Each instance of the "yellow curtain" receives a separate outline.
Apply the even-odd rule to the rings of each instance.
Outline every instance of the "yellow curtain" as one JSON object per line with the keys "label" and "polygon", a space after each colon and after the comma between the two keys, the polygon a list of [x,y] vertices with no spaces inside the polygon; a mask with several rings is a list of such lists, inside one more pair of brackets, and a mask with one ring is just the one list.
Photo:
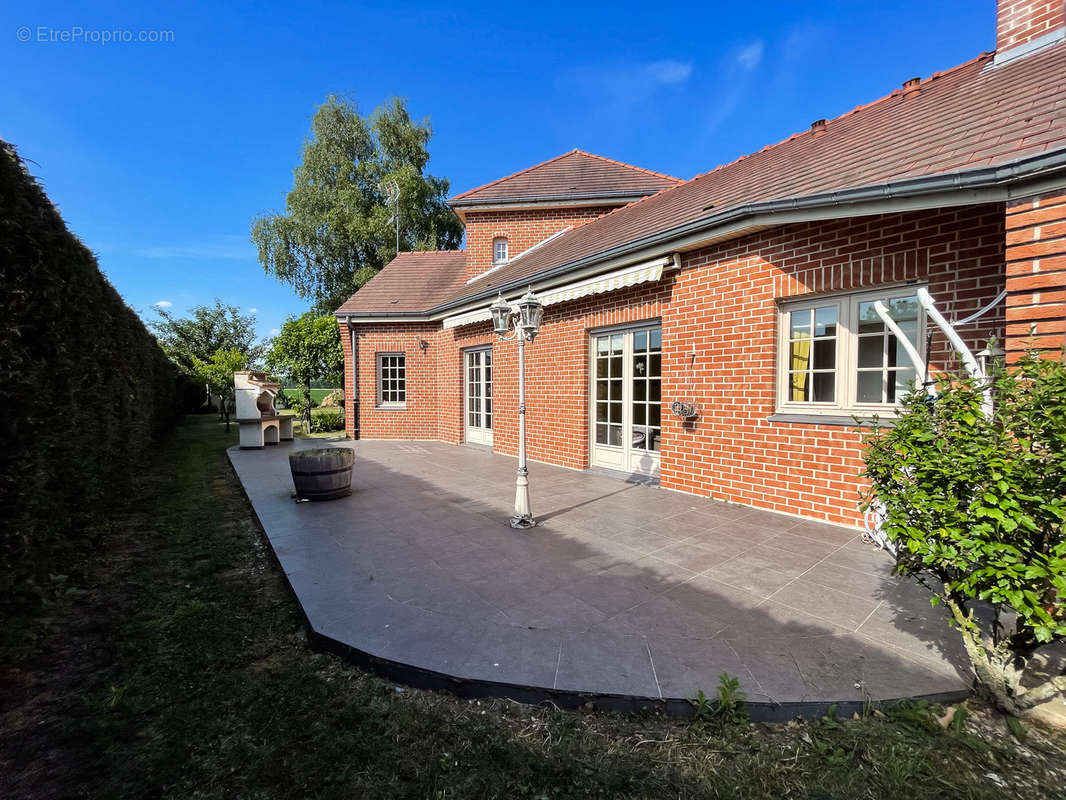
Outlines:
{"label": "yellow curtain", "polygon": [[811,341],[795,341],[791,343],[791,387],[790,400],[795,401],[804,401],[808,399],[808,385],[809,375],[807,371],[810,361]]}

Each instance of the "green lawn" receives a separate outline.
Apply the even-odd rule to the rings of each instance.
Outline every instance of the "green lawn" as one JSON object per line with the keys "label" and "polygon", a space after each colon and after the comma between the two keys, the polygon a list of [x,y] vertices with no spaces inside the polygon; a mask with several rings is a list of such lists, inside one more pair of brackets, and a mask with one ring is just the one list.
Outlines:
{"label": "green lawn", "polygon": [[528,707],[505,701],[472,701],[399,687],[307,647],[300,617],[225,456],[225,447],[236,442],[236,425],[228,438],[214,416],[190,417],[138,471],[138,490],[127,507],[99,514],[96,527],[76,533],[81,549],[71,563],[55,565],[55,600],[38,619],[6,621],[0,633],[5,674],[0,684],[0,797],[361,798],[690,798],[1059,798],[1066,779],[1063,736],[1031,729],[1024,745],[1009,737],[1002,719],[973,704],[961,730],[943,730],[934,720],[936,709],[909,708],[850,719],[779,725],[696,723],[651,714],[625,715]]}
{"label": "green lawn", "polygon": [[[328,389],[314,388],[310,390],[313,403],[321,403],[322,399],[332,392],[339,389]],[[303,389],[282,389],[282,393],[287,396],[291,396],[300,399],[303,397]]]}

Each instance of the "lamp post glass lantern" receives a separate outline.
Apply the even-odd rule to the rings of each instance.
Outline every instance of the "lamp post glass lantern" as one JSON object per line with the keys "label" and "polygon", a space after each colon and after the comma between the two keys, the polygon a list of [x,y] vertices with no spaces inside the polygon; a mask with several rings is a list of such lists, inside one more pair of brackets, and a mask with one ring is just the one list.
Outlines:
{"label": "lamp post glass lantern", "polygon": [[[532,342],[539,331],[544,306],[530,289],[517,303],[517,311],[500,295],[490,308],[495,332],[505,341],[515,338],[518,344],[519,413],[519,445],[514,516],[510,520],[511,528],[522,529],[534,527],[536,523],[531,511],[526,452],[525,358],[524,353],[526,339]],[[515,333],[513,337],[509,336],[513,324]]]}

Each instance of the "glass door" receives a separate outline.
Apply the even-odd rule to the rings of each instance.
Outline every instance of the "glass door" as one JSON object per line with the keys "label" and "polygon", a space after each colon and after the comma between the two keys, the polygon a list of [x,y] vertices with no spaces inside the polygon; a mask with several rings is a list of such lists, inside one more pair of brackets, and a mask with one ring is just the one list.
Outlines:
{"label": "glass door", "polygon": [[591,461],[593,465],[634,473],[655,474],[659,468],[661,437],[661,362],[662,352],[661,327],[654,325],[607,332],[593,335],[591,345],[592,373],[591,388]]}
{"label": "glass door", "polygon": [[493,441],[492,426],[492,352],[490,347],[467,351],[464,356],[465,390],[464,416],[465,420],[465,442],[492,446]]}

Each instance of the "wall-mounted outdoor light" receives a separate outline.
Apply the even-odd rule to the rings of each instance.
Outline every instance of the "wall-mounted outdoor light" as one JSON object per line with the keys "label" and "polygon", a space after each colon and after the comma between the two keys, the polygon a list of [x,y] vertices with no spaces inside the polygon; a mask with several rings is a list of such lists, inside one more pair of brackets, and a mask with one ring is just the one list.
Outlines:
{"label": "wall-mounted outdoor light", "polygon": [[424,354],[427,350],[429,345],[428,341],[423,339],[419,339],[418,346]]}
{"label": "wall-mounted outdoor light", "polygon": [[[536,525],[531,509],[529,497],[526,449],[525,366],[524,348],[526,340],[532,342],[539,330],[543,313],[543,305],[533,293],[531,287],[518,302],[516,310],[500,295],[490,308],[495,332],[506,342],[516,337],[518,343],[519,365],[519,445],[515,508],[510,523],[512,528],[525,529]],[[514,336],[509,336],[513,324]]]}

